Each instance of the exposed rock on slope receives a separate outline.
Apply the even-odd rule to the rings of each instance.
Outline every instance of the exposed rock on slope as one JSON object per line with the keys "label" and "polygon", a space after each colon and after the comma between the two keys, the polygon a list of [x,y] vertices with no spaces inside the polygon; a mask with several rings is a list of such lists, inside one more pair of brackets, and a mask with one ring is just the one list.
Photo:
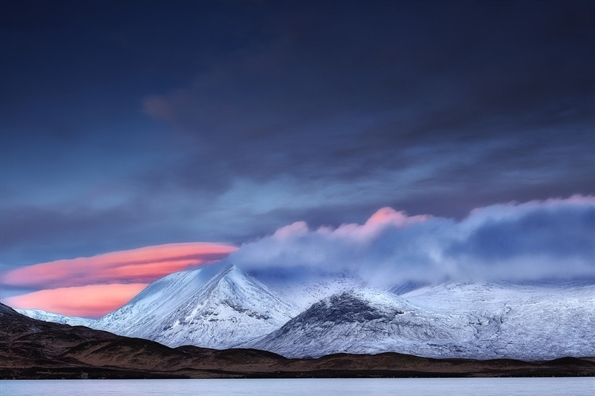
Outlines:
{"label": "exposed rock on slope", "polygon": [[369,354],[391,351],[410,354],[435,356],[452,352],[471,353],[464,342],[473,338],[473,329],[466,325],[467,317],[446,315],[418,308],[400,297],[387,292],[371,290],[361,290],[342,293],[325,299],[313,305],[307,310],[290,321],[278,330],[255,342],[246,344],[254,348],[274,351],[288,357],[315,357],[342,352]]}

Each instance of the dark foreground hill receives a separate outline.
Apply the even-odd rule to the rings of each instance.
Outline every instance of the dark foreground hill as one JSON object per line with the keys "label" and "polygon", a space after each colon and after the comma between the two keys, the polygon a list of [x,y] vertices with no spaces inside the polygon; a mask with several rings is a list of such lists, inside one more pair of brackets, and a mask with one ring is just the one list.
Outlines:
{"label": "dark foreground hill", "polygon": [[540,362],[527,362],[512,360],[495,360],[481,361],[461,359],[431,359],[393,353],[373,355],[350,355],[346,354],[330,355],[317,359],[288,359],[272,353],[250,349],[217,350],[186,346],[173,349],[148,340],[123,337],[79,326],[71,326],[40,321],[23,316],[5,305],[0,304],[0,379],[116,378],[266,378],[353,377],[483,377],[506,376],[595,376],[595,358],[569,358]]}

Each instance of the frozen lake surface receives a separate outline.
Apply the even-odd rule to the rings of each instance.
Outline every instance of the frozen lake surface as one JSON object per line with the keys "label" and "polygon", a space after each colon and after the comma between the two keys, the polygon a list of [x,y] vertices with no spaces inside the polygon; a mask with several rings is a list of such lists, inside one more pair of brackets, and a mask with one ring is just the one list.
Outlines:
{"label": "frozen lake surface", "polygon": [[595,378],[474,378],[452,379],[430,379],[413,378],[409,379],[212,379],[178,380],[10,380],[0,381],[0,396],[29,396],[60,395],[64,396],[93,395],[103,396],[112,395],[136,395],[140,396],[161,395],[175,396],[194,395],[282,396],[297,395],[339,395],[343,396],[352,395],[409,395],[422,396],[439,395],[476,396],[507,395],[505,396],[554,395],[591,396],[595,394]]}

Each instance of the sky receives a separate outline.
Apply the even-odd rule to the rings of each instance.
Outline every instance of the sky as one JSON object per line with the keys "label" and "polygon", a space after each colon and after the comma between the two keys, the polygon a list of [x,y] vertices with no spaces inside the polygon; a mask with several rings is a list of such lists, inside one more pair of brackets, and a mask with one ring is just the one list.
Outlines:
{"label": "sky", "polygon": [[[276,268],[311,268],[325,264],[337,272],[363,271],[372,280],[380,276],[368,266],[383,266],[397,280],[432,272],[434,279],[475,277],[498,278],[586,278],[594,277],[595,110],[595,3],[589,1],[327,1],[305,2],[275,1],[30,1],[0,1],[0,298],[55,302],[48,310],[95,317],[120,305],[150,282],[169,272],[208,264],[227,256],[254,271],[272,271]],[[62,305],[74,297],[90,299],[86,309]],[[93,308],[104,295],[121,297]]]}

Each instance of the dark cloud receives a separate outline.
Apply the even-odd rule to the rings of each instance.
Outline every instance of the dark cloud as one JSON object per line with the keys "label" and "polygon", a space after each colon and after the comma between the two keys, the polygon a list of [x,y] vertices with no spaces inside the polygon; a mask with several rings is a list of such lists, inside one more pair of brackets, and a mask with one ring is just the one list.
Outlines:
{"label": "dark cloud", "polygon": [[16,265],[33,264],[46,260],[52,260],[82,256],[86,251],[91,255],[101,253],[118,245],[117,238],[125,236],[126,232],[122,232],[122,228],[128,223],[139,223],[139,213],[132,208],[125,208],[98,210],[82,205],[75,207],[42,207],[20,206],[13,205],[8,208],[2,208],[2,233],[0,238],[3,254],[3,266],[8,268]]}
{"label": "dark cloud", "polygon": [[[534,170],[550,185],[562,181],[548,172],[559,167],[552,159],[552,150],[563,151],[554,160],[593,168],[587,148],[592,144],[594,57],[590,49],[594,31],[588,16],[593,6],[582,3],[561,4],[503,3],[497,6],[478,3],[450,3],[423,10],[408,6],[364,7],[357,3],[340,10],[298,10],[297,15],[278,12],[275,37],[242,49],[214,64],[211,70],[198,75],[193,85],[164,96],[147,97],[145,104],[146,113],[168,121],[195,139],[196,153],[193,161],[183,167],[217,175],[215,188],[223,187],[222,178],[271,179],[287,172],[307,182],[311,178],[352,181],[373,176],[376,171],[398,172],[419,167],[421,163],[450,167],[451,155],[474,155],[460,171],[489,177],[514,171]],[[437,185],[449,183],[437,171],[434,178]],[[179,183],[191,185],[192,181],[184,177]],[[203,184],[200,172],[196,173],[197,184]],[[471,176],[467,185],[476,185],[476,179]]]}
{"label": "dark cloud", "polygon": [[173,214],[166,208],[161,207],[148,200],[136,200],[131,203],[99,208],[87,203],[80,203],[76,205],[48,205],[41,207],[23,205],[19,206],[13,205],[0,211],[2,218],[2,233],[0,237],[0,244],[2,248],[2,266],[5,271],[19,266],[36,264],[40,262],[91,256],[117,250],[131,249],[164,243],[193,242],[201,235],[203,241],[210,242],[223,237],[221,229],[212,226],[210,236],[205,236],[206,232],[200,226],[181,221],[179,213]]}

